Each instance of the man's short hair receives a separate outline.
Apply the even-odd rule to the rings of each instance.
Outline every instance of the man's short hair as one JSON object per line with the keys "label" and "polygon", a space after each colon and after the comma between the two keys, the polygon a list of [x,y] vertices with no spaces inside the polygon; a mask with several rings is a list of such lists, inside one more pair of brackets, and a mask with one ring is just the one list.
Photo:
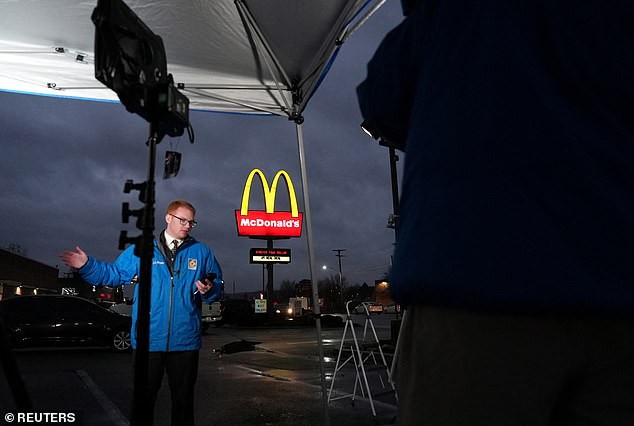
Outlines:
{"label": "man's short hair", "polygon": [[171,202],[170,202],[168,206],[167,207],[167,214],[169,214],[177,210],[178,208],[183,207],[191,210],[195,216],[196,210],[192,204],[184,200],[175,200]]}

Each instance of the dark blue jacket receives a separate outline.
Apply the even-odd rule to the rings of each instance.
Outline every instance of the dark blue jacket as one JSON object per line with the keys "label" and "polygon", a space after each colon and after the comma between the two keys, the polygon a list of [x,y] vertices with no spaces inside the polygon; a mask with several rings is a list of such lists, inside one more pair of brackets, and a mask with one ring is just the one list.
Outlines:
{"label": "dark blue jacket", "polygon": [[[211,303],[219,298],[223,292],[222,271],[211,249],[191,237],[179,245],[172,270],[157,241],[154,242],[151,288],[149,352],[197,350],[201,348],[201,302]],[[102,262],[90,257],[88,262],[79,271],[80,276],[90,284],[114,286],[130,284],[134,277],[139,275],[140,259],[134,253],[134,246],[130,246],[112,263]],[[210,272],[217,274],[212,290],[201,297],[194,283]],[[138,284],[135,289],[132,317],[132,346],[136,349],[136,324],[138,308]]]}
{"label": "dark blue jacket", "polygon": [[386,37],[368,66],[368,78],[357,88],[363,117],[381,128],[388,139],[406,151],[397,246],[391,277],[392,294],[398,302],[504,310],[634,314],[634,2],[630,0],[601,1],[597,0],[421,0],[414,12]]}

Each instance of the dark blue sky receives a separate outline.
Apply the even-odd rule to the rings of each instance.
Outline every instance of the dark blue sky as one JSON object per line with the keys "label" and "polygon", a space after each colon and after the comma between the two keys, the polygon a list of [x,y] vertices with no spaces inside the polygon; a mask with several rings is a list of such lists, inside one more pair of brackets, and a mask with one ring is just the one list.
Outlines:
{"label": "dark blue sky", "polygon": [[[121,204],[128,201],[133,209],[141,207],[136,193],[123,194],[125,180],[144,181],[147,176],[148,151],[145,145],[148,131],[146,122],[117,104],[39,97],[0,92],[0,145],[2,152],[0,159],[0,194],[4,207],[0,212],[0,246],[19,244],[28,251],[28,257],[67,271],[58,261],[57,252],[77,245],[96,258],[112,261],[118,254],[119,231],[126,229],[131,237],[140,233],[132,224],[121,224]],[[388,153],[360,131],[361,120],[354,89],[363,80],[367,63],[383,36],[401,20],[400,2],[388,0],[384,6],[354,34],[342,48],[332,68],[306,109],[303,128],[317,265],[338,269],[334,249],[346,249],[342,262],[343,274],[351,284],[372,283],[388,270],[395,235],[385,224],[392,208]],[[156,227],[162,229],[165,205],[172,199],[185,198],[196,206],[199,225],[192,234],[213,248],[223,268],[228,291],[258,290],[262,285],[262,267],[248,263],[249,247],[265,247],[265,242],[237,236],[234,210],[239,209],[245,180],[253,168],[261,168],[270,180],[279,169],[286,169],[293,179],[301,209],[301,180],[294,123],[280,117],[255,117],[192,111],[190,117],[196,136],[193,146],[185,137],[164,139],[157,148]],[[297,280],[310,277],[305,236],[295,239],[278,241],[275,246],[293,249],[293,263],[275,267],[275,287],[284,279]],[[161,170],[166,149],[180,151],[183,156],[180,173],[175,179],[163,180]],[[262,191],[254,190],[251,199],[252,207],[263,208]],[[277,198],[278,210],[287,207],[285,193],[281,190]],[[334,272],[319,272],[321,278]]]}

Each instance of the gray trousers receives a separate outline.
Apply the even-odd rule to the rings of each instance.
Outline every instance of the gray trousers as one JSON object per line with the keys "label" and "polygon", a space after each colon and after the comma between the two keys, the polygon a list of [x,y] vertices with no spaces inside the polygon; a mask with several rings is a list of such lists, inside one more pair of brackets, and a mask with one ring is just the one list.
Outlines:
{"label": "gray trousers", "polygon": [[599,425],[634,425],[634,319],[626,319],[565,316],[524,315],[478,312],[416,305],[408,308],[403,326],[396,376],[400,402],[399,424],[421,426],[449,425],[482,426]]}

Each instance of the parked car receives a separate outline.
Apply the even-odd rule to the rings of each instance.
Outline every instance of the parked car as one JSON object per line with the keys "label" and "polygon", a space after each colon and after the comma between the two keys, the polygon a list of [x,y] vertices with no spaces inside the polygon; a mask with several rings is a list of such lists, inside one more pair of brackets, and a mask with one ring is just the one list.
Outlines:
{"label": "parked car", "polygon": [[366,314],[366,309],[369,314],[381,314],[383,311],[383,305],[378,303],[370,302],[362,302],[354,308],[353,312],[357,314]]}
{"label": "parked car", "polygon": [[132,314],[132,308],[133,302],[130,300],[122,303],[118,303],[111,306],[109,309],[119,314],[127,316],[131,316]]}
{"label": "parked car", "polygon": [[224,301],[216,301],[209,304],[203,303],[202,308],[202,314],[201,318],[202,322],[202,326],[203,332],[207,330],[212,323],[218,327],[223,326],[223,321]]}
{"label": "parked car", "polygon": [[383,310],[383,313],[401,313],[401,306],[398,304],[391,304],[386,306],[385,306]]}
{"label": "parked car", "polygon": [[[217,301],[210,304],[202,304],[201,322],[202,330],[206,331],[212,323],[217,326],[222,326],[222,312],[224,308],[224,301]],[[121,315],[132,316],[132,309],[133,301],[129,299],[128,301],[111,306],[109,309]]]}
{"label": "parked car", "polygon": [[265,323],[267,321],[268,317],[267,313],[255,313],[255,299],[224,299],[224,306],[222,324],[234,324],[242,326],[245,325],[256,325]]}
{"label": "parked car", "polygon": [[102,307],[91,301],[73,296],[57,295],[38,295],[36,296],[19,296],[0,301],[0,313],[12,344],[17,347],[72,346],[109,346],[117,351],[127,351],[131,348],[130,340],[131,318]]}
{"label": "parked car", "polygon": [[275,315],[276,317],[285,318],[291,318],[295,316],[293,308],[288,304],[284,304],[278,303],[274,305],[274,309]]}

